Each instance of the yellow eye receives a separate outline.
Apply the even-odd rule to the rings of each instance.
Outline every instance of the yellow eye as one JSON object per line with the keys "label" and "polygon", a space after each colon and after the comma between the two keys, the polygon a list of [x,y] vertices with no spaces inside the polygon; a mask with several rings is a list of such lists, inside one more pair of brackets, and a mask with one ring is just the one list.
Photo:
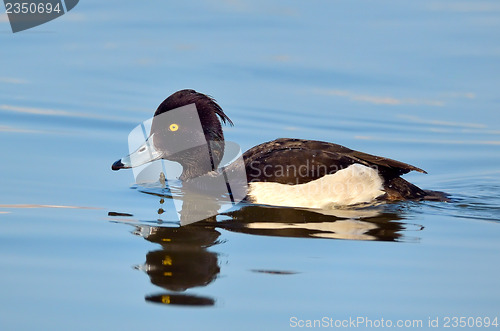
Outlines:
{"label": "yellow eye", "polygon": [[169,130],[172,131],[177,131],[179,128],[178,124],[174,124],[176,123],[172,124],[169,126]]}

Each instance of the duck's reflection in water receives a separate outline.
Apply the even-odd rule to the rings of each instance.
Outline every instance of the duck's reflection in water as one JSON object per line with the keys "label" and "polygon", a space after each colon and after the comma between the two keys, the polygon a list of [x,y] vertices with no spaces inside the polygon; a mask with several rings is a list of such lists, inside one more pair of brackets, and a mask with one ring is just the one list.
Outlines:
{"label": "duck's reflection in water", "polygon": [[144,225],[138,225],[133,233],[142,237],[147,240],[161,245],[162,249],[151,251],[146,255],[146,261],[144,265],[138,267],[146,272],[150,278],[151,283],[170,292],[146,296],[146,301],[175,305],[208,306],[214,305],[215,301],[213,298],[197,296],[188,294],[180,294],[174,292],[182,292],[188,289],[207,285],[214,281],[220,271],[217,254],[206,249],[218,243],[220,233],[212,227],[190,225],[182,227],[160,227]]}
{"label": "duck's reflection in water", "polygon": [[[167,292],[145,296],[147,301],[171,305],[212,306],[217,301],[213,298],[181,293],[193,288],[207,286],[216,279],[220,271],[218,255],[208,248],[221,243],[221,229],[229,231],[256,235],[303,238],[329,238],[334,239],[418,242],[419,238],[407,235],[408,232],[423,230],[421,226],[404,222],[404,213],[395,205],[391,207],[387,205],[358,209],[319,211],[242,204],[238,208],[189,225],[172,227],[144,225],[135,225],[134,233],[149,241],[161,245],[161,249],[150,251],[146,256],[145,264],[136,268],[146,271],[152,284],[163,288]],[[275,270],[263,272],[281,275],[293,274],[296,272]]]}
{"label": "duck's reflection in water", "polygon": [[404,232],[415,230],[419,231],[423,228],[418,225],[404,223],[401,213],[384,211],[383,206],[360,209],[354,209],[315,211],[289,208],[249,205],[236,210],[221,214],[230,218],[217,223],[217,227],[231,231],[259,235],[287,237],[318,238],[361,240],[396,241],[418,241],[419,238],[408,236]]}

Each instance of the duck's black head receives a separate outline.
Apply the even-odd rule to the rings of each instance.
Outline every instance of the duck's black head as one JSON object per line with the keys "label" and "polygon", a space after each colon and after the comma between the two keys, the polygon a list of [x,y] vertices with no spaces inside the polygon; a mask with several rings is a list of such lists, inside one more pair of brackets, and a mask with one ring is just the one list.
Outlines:
{"label": "duck's black head", "polygon": [[218,167],[224,152],[224,137],[221,123],[233,124],[213,98],[193,90],[186,89],[176,92],[164,100],[156,110],[151,127],[150,135],[144,144],[132,154],[115,162],[112,166],[113,171],[125,168],[129,168],[159,159],[164,159],[179,162],[183,167],[183,173],[180,179],[187,179],[202,175]]}

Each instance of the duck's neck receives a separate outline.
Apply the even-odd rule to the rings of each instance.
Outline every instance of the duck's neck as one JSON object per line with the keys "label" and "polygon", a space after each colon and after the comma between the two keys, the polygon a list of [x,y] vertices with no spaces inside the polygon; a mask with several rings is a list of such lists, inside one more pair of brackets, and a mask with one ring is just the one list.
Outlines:
{"label": "duck's neck", "polygon": [[187,181],[207,174],[213,170],[211,166],[207,167],[200,168],[199,165],[194,166],[188,165],[190,166],[186,166],[184,163],[183,166],[183,171],[179,179],[183,181]]}
{"label": "duck's neck", "polygon": [[183,166],[183,171],[179,179],[183,181],[188,181],[195,178],[205,175],[214,170],[215,170],[215,166],[212,155],[207,145],[201,146],[183,152],[181,156],[175,161],[179,162]]}

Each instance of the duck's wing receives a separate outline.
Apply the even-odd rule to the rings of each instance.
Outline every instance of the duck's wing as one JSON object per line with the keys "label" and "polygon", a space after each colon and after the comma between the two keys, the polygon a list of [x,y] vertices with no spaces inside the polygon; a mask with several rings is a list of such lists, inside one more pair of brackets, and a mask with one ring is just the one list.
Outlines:
{"label": "duck's wing", "polygon": [[424,170],[415,166],[392,159],[373,155],[353,150],[350,150],[349,156],[360,161],[363,161],[369,164],[374,165],[388,169],[395,173],[399,176],[407,173],[411,171],[415,171],[427,174],[428,173]]}
{"label": "duck's wing", "polygon": [[375,168],[387,180],[394,178],[411,171],[426,172],[419,168],[399,161],[355,151],[340,145],[326,142],[307,140],[282,138],[255,146],[243,154],[249,182],[254,181],[269,181],[287,184],[302,184],[319,178],[327,174],[332,174],[349,166],[356,163]]}

